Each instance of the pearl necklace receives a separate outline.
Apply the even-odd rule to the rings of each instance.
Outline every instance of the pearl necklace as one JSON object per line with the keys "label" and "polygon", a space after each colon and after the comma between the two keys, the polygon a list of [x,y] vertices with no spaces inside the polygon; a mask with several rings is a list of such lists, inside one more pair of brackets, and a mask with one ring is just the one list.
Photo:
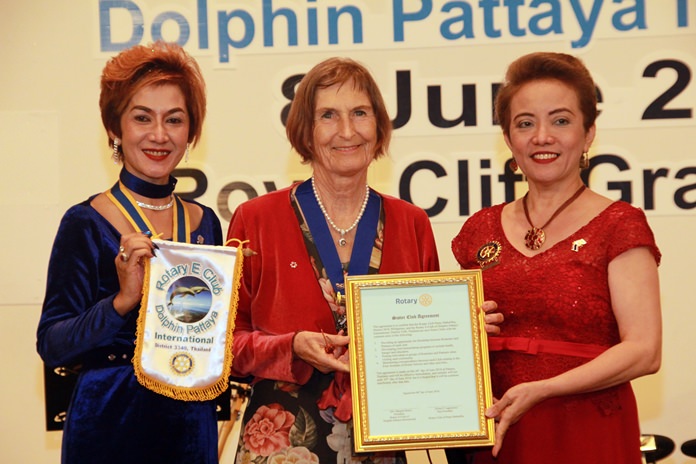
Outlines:
{"label": "pearl necklace", "polygon": [[344,235],[351,231],[357,226],[365,211],[369,197],[369,185],[366,183],[365,189],[365,193],[363,201],[358,214],[351,226],[346,229],[339,228],[333,221],[328,214],[322,202],[315,185],[314,177],[312,175],[311,180],[313,192],[319,206],[319,207],[327,221],[333,229],[341,235],[341,236],[337,243],[342,247],[346,246],[347,242]]}
{"label": "pearl necklace", "polygon": [[139,201],[136,200],[136,204],[137,203],[139,207],[155,211],[162,211],[168,209],[172,207],[174,203],[174,197],[172,194],[170,197],[171,199],[169,203],[162,205],[153,205]]}

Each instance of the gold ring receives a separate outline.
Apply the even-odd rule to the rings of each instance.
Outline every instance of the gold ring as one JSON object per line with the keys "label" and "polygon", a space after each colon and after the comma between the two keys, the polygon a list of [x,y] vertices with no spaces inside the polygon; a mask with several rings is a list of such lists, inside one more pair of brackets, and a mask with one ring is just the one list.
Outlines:
{"label": "gold ring", "polygon": [[120,253],[121,260],[124,262],[127,262],[128,260],[128,254],[124,252]]}

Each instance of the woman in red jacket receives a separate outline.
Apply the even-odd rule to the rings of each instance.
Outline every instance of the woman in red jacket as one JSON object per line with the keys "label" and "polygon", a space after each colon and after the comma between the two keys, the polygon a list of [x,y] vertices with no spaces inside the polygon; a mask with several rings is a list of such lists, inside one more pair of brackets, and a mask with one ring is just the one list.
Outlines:
{"label": "woman in red jacket", "polygon": [[[234,337],[234,370],[237,375],[254,377],[254,391],[243,421],[243,429],[238,452],[238,462],[258,462],[259,458],[274,462],[346,463],[367,458],[354,456],[351,438],[349,381],[343,275],[437,271],[439,267],[434,236],[426,212],[409,203],[377,192],[367,185],[367,171],[373,161],[387,153],[392,125],[376,82],[363,66],[349,59],[331,58],[315,66],[300,82],[287,121],[287,135],[293,147],[314,172],[310,179],[244,203],[235,211],[227,236],[247,240],[257,255],[246,258]],[[379,455],[380,462],[404,462],[402,455]],[[499,322],[500,314],[487,316],[489,322]],[[493,302],[483,305],[490,310],[496,308]]]}

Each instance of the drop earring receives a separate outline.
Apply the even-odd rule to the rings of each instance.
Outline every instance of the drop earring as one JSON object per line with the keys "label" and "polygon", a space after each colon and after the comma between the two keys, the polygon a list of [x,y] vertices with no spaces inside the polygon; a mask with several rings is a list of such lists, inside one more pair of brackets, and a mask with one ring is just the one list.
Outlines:
{"label": "drop earring", "polygon": [[187,143],[184,160],[186,164],[187,163],[188,163],[189,156],[190,150],[190,144]]}
{"label": "drop earring", "polygon": [[590,163],[589,160],[589,154],[585,151],[582,155],[579,163],[580,169],[585,169],[589,168]]}
{"label": "drop earring", "polygon": [[517,172],[518,170],[518,165],[514,159],[514,158],[510,161],[509,166],[509,167],[512,171],[513,172]]}
{"label": "drop earring", "polygon": [[114,162],[114,164],[118,164],[121,159],[121,154],[120,156],[119,149],[120,141],[118,138],[114,138],[113,141],[113,151],[112,158]]}

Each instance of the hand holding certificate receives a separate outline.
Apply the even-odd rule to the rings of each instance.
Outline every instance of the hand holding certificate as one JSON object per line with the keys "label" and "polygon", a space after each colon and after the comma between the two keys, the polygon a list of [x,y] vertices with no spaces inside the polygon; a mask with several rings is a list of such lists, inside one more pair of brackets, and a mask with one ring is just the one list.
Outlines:
{"label": "hand holding certificate", "polygon": [[492,404],[487,344],[483,314],[478,310],[483,301],[480,270],[467,271],[359,276],[346,276],[348,324],[350,338],[351,380],[356,451],[372,451],[492,445],[494,436],[493,420],[485,418],[485,409]]}

